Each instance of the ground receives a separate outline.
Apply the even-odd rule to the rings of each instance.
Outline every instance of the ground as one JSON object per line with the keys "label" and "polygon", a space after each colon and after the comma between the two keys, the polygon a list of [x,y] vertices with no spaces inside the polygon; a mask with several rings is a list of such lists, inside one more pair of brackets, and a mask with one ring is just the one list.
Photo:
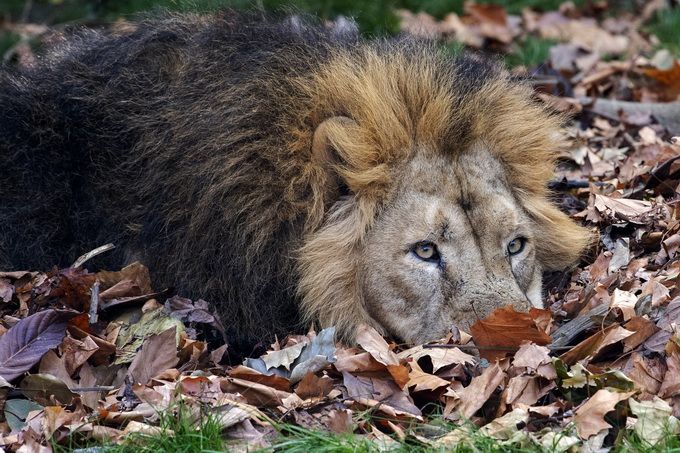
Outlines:
{"label": "ground", "polygon": [[[546,276],[547,308],[522,314],[503,307],[465,332],[453,331],[445,339],[425,345],[392,344],[368,327],[361,329],[355,349],[333,344],[332,329],[279,339],[265,355],[230,365],[228,349],[216,343],[221,327],[206,303],[173,295],[154,287],[143,264],[133,263],[119,271],[88,273],[86,260],[66,269],[23,271],[0,269],[0,447],[8,451],[218,451],[222,449],[296,451],[593,451],[680,451],[680,338],[677,327],[680,316],[680,62],[680,8],[661,2],[584,2],[566,3],[519,0],[497,5],[439,1],[377,1],[366,7],[350,2],[296,2],[298,7],[334,20],[338,14],[355,14],[364,34],[391,33],[401,30],[436,40],[448,51],[472,50],[504,58],[509,70],[532,81],[538,99],[572,119],[567,130],[573,148],[562,155],[552,187],[560,207],[600,236],[575,269]],[[41,45],[71,22],[106,23],[159,2],[11,1],[3,5],[5,21],[0,22],[0,42],[8,65],[30,65]],[[171,8],[188,9],[189,2],[166,2]],[[274,8],[281,2],[264,0],[260,6]],[[208,9],[225,2],[209,2]]]}

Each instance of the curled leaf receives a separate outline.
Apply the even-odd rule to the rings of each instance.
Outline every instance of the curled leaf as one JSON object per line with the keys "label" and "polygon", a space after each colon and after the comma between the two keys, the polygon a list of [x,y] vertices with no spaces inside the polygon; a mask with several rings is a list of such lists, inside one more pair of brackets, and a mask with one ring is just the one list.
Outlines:
{"label": "curled leaf", "polygon": [[10,381],[23,374],[39,361],[45,353],[59,345],[65,335],[68,320],[75,316],[75,312],[60,310],[46,310],[32,315],[20,321],[3,335],[0,339],[0,377]]}

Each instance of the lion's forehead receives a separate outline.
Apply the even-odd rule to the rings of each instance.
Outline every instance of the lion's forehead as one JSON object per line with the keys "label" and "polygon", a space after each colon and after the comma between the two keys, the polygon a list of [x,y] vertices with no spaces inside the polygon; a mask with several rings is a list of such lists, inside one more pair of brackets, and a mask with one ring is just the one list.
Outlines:
{"label": "lion's forehead", "polygon": [[404,211],[410,213],[409,217],[419,217],[435,227],[464,216],[472,222],[495,225],[500,221],[507,224],[519,223],[523,213],[507,177],[506,168],[488,149],[479,144],[461,153],[455,158],[446,158],[442,156],[422,153],[418,155],[408,163],[400,179],[401,188],[395,202],[406,207]]}

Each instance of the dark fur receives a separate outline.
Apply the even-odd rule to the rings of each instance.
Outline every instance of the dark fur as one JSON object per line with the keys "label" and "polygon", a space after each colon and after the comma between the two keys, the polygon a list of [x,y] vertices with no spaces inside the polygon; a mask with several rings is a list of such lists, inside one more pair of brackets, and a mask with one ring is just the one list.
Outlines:
{"label": "dark fur", "polygon": [[[149,266],[156,285],[175,285],[181,294],[208,299],[218,307],[231,338],[248,342],[291,330],[298,321],[295,292],[297,279],[293,257],[301,242],[312,196],[310,186],[301,176],[308,156],[285,156],[291,125],[307,124],[312,131],[319,119],[306,117],[309,100],[290,79],[307,77],[336,47],[357,48],[365,45],[353,34],[286,21],[278,23],[247,22],[228,14],[216,17],[171,17],[139,23],[133,31],[118,34],[84,31],[44,57],[40,67],[18,73],[7,69],[0,75],[0,269],[44,269],[55,264],[68,265],[83,252],[112,241],[117,249],[93,261],[90,266],[116,268],[135,258]],[[455,72],[459,93],[473,92],[496,74],[494,67],[464,58],[457,61],[441,58],[442,81]],[[385,52],[432,52],[428,45],[407,42],[374,44]],[[460,124],[454,133],[464,137],[467,124]],[[340,190],[323,202],[328,206],[341,194]]]}

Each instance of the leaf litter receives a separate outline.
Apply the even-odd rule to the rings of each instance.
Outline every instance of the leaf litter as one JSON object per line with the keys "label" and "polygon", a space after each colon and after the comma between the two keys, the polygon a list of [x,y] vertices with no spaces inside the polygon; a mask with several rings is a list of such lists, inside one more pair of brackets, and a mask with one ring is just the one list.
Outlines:
{"label": "leaf litter", "polygon": [[[195,421],[210,413],[232,443],[248,448],[268,447],[283,435],[275,429],[281,422],[336,433],[355,433],[383,447],[408,439],[433,448],[446,448],[470,439],[472,425],[499,441],[566,451],[571,448],[607,449],[626,427],[652,445],[680,430],[680,142],[680,62],[666,50],[655,50],[655,39],[640,27],[663,7],[663,2],[648,2],[637,15],[628,12],[613,20],[594,5],[578,8],[567,2],[557,11],[540,12],[526,9],[518,16],[509,15],[502,6],[467,4],[462,15],[452,13],[440,20],[423,13],[400,12],[404,31],[445,42],[458,42],[481,51],[512,54],[529,38],[549,39],[552,43],[547,59],[537,68],[519,67],[511,71],[533,77],[537,98],[556,111],[573,115],[575,120],[568,129],[572,150],[561,155],[553,187],[556,203],[600,237],[575,269],[546,276],[546,309],[520,313],[503,306],[465,332],[454,328],[446,338],[420,346],[390,343],[369,326],[360,326],[355,347],[334,344],[334,328],[283,338],[260,357],[247,358],[242,364],[228,364],[229,349],[207,341],[225,331],[206,303],[154,290],[147,268],[136,262],[119,271],[88,272],[86,259],[111,247],[88,253],[70,268],[38,272],[3,270],[0,282],[0,448],[35,452],[54,444],[94,441],[125,442],[131,433],[173,435],[159,428],[159,414],[176,411],[179,403],[189,408]],[[459,429],[443,429],[435,422],[442,418]]]}

